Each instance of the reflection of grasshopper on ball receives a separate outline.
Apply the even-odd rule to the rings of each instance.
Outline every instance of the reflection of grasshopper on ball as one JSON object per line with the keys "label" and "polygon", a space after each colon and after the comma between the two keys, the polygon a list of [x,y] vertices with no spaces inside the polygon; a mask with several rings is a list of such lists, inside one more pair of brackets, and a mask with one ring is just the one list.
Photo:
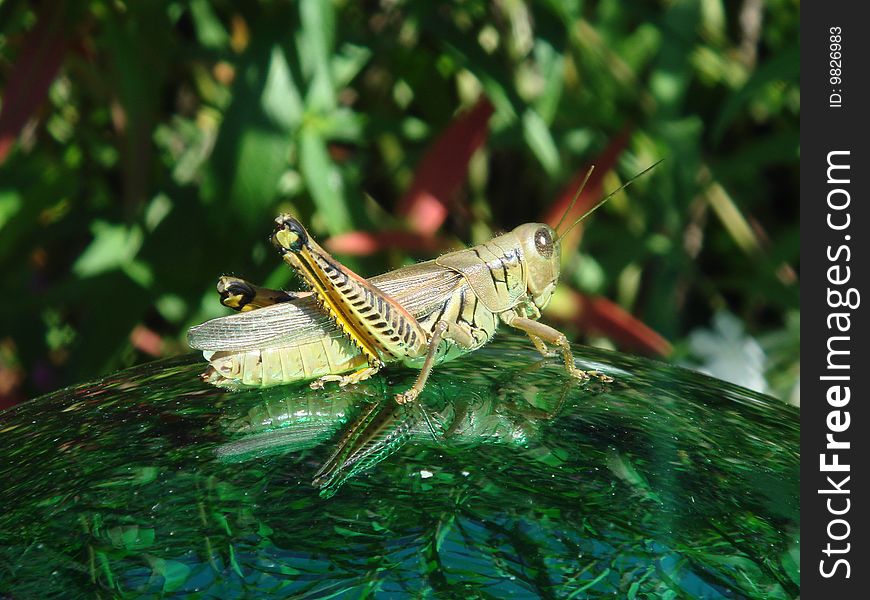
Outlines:
{"label": "reflection of grasshopper on ball", "polygon": [[[345,482],[359,473],[375,467],[409,442],[441,450],[450,447],[472,448],[482,445],[498,445],[519,449],[525,447],[540,435],[542,424],[558,416],[570,390],[574,388],[570,380],[564,380],[560,393],[540,395],[535,385],[516,386],[542,363],[520,367],[514,361],[505,372],[507,376],[492,381],[491,393],[445,394],[443,388],[424,401],[407,404],[377,402],[383,395],[383,382],[371,380],[349,389],[325,394],[306,393],[280,394],[273,390],[263,392],[264,399],[243,415],[228,419],[225,426],[233,439],[216,447],[215,453],[220,461],[236,463],[278,454],[300,452],[324,444],[331,449],[313,476],[312,483],[324,497],[332,496]],[[592,395],[609,388],[610,384],[597,381],[583,388]]]}
{"label": "reflection of grasshopper on ball", "polygon": [[210,365],[203,377],[213,384],[231,387],[242,385],[264,386],[311,379],[313,388],[334,380],[343,386],[365,380],[389,363],[400,362],[421,372],[411,388],[395,397],[399,404],[414,401],[423,389],[433,366],[480,348],[493,337],[500,322],[525,332],[539,351],[546,356],[553,355],[546,344],[555,346],[570,376],[587,380],[591,375],[607,381],[607,375],[577,369],[566,336],[538,320],[558,283],[560,268],[560,238],[613,195],[631,183],[634,178],[601,201],[558,236],[547,224],[529,223],[475,247],[454,252],[366,280],[335,260],[310,237],[299,221],[288,215],[278,216],[271,241],[288,264],[299,272],[312,291],[295,293],[264,289],[236,278],[222,277],[217,287],[224,304],[243,312],[205,322],[189,331],[190,346],[202,350]]}

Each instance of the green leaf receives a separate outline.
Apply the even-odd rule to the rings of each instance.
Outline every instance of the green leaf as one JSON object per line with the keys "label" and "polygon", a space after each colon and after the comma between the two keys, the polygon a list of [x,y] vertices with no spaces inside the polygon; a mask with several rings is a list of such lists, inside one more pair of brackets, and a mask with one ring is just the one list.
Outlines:
{"label": "green leaf", "polygon": [[150,234],[171,211],[173,207],[172,201],[167,195],[160,193],[155,196],[148,204],[145,208],[144,217],[144,222],[147,232]]}
{"label": "green leaf", "polygon": [[331,68],[333,76],[335,88],[340,89],[348,85],[365,66],[369,61],[372,55],[372,51],[368,47],[347,43],[343,44],[338,52],[331,57]]}
{"label": "green leaf", "polygon": [[22,205],[20,194],[16,191],[12,190],[2,190],[0,193],[0,230],[18,213]]}
{"label": "green leaf", "polygon": [[326,113],[332,110],[336,105],[335,93],[330,66],[330,58],[334,44],[335,15],[331,2],[320,0],[302,0],[299,5],[300,11],[301,29],[297,44],[303,72],[309,79],[309,85],[306,97],[306,106],[311,110]]}
{"label": "green leaf", "polygon": [[299,166],[307,187],[317,208],[325,218],[328,232],[334,235],[351,229],[352,221],[344,195],[341,174],[328,155],[326,143],[317,130],[312,127],[303,127],[299,137]]}
{"label": "green leaf", "polygon": [[301,97],[297,87],[293,80],[290,69],[283,51],[279,45],[274,45],[271,51],[267,75],[261,100],[261,105],[265,115],[278,126],[286,130],[290,130],[299,126],[302,120],[303,108]]}
{"label": "green leaf", "polygon": [[540,96],[535,103],[535,110],[545,123],[552,124],[555,117],[564,86],[564,58],[561,53],[557,52],[546,39],[538,39],[535,44],[534,51],[534,56],[541,72],[541,76],[544,81],[544,88]]}
{"label": "green leaf", "polygon": [[723,105],[712,129],[713,139],[718,141],[744,105],[748,102],[767,85],[778,80],[796,81],[800,73],[800,45],[796,43],[791,46],[779,52],[757,69],[745,84],[730,97]]}
{"label": "green leaf", "polygon": [[240,133],[237,150],[238,154],[235,169],[235,175],[230,192],[240,212],[254,216],[261,214],[264,208],[272,203],[276,195],[278,182],[288,163],[287,159],[291,143],[290,135],[251,126]]}
{"label": "green leaf", "polygon": [[[221,203],[221,213],[230,212],[237,221],[235,227],[252,228],[259,223],[264,213],[271,213],[272,203],[277,196],[280,178],[287,169],[293,141],[293,129],[301,120],[302,112],[284,53],[269,40],[255,40],[239,68],[232,94],[232,101],[223,118],[205,178],[198,190],[205,205]],[[220,220],[226,220],[228,215],[224,214]]]}
{"label": "green leaf", "polygon": [[143,242],[143,233],[138,226],[115,225],[98,219],[91,228],[94,239],[76,261],[73,266],[74,273],[80,277],[91,277],[98,274],[124,267],[132,263]]}
{"label": "green leaf", "polygon": [[184,299],[177,295],[173,294],[164,294],[157,299],[155,304],[158,311],[164,319],[172,323],[180,323],[187,313],[188,306]]}
{"label": "green leaf", "polygon": [[205,47],[218,50],[227,47],[229,40],[229,36],[222,24],[212,10],[210,3],[205,0],[191,0],[190,7],[192,19],[197,39]]}
{"label": "green leaf", "polygon": [[549,176],[555,177],[559,170],[560,160],[558,151],[549,129],[539,114],[531,109],[527,109],[522,117],[524,139]]}
{"label": "green leaf", "polygon": [[338,108],[330,114],[328,118],[323,125],[323,136],[331,140],[336,140],[354,143],[364,143],[364,137],[366,120],[365,115],[356,112],[350,109]]}

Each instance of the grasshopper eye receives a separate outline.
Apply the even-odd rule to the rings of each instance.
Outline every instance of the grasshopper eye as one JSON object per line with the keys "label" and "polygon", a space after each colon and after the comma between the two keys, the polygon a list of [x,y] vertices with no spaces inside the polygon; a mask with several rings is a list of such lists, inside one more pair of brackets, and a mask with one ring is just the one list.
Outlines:
{"label": "grasshopper eye", "polygon": [[542,227],[535,232],[534,239],[536,249],[540,255],[546,258],[550,258],[553,254],[554,248],[553,240],[549,230]]}
{"label": "grasshopper eye", "polygon": [[307,233],[302,225],[294,218],[288,215],[280,215],[276,220],[276,226],[272,236],[273,244],[282,252],[290,251],[297,254],[308,241]]}

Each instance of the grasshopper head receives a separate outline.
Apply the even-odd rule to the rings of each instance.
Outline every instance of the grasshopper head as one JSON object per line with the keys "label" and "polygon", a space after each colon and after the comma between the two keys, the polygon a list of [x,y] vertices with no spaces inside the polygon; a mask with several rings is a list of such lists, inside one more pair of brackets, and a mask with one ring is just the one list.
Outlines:
{"label": "grasshopper head", "polygon": [[516,228],[512,231],[519,238],[526,264],[528,292],[536,306],[541,309],[545,307],[551,298],[557,284],[560,272],[560,244],[554,230],[549,225],[538,223],[527,223]]}

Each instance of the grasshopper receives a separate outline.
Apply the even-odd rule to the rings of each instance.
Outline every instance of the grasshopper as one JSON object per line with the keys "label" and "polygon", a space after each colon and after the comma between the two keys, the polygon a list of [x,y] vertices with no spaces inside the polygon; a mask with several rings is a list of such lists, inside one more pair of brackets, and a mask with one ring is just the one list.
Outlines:
{"label": "grasshopper", "polygon": [[561,355],[567,374],[577,379],[610,379],[602,373],[577,369],[566,335],[538,320],[553,294],[560,275],[560,238],[608,199],[649,170],[650,166],[599,202],[559,236],[554,229],[544,223],[527,223],[477,246],[445,254],[437,258],[366,279],[349,270],[319,246],[297,219],[285,213],[276,218],[271,242],[286,263],[300,274],[312,291],[297,293],[266,289],[237,278],[224,276],[217,283],[222,303],[241,312],[211,320],[189,330],[189,346],[202,351],[209,365],[202,378],[222,387],[263,386],[313,379],[313,389],[332,381],[344,386],[366,380],[390,363],[400,363],[420,371],[411,388],[394,396],[399,405],[416,400],[435,366],[481,348],[493,338],[500,323],[524,332],[543,356]]}

